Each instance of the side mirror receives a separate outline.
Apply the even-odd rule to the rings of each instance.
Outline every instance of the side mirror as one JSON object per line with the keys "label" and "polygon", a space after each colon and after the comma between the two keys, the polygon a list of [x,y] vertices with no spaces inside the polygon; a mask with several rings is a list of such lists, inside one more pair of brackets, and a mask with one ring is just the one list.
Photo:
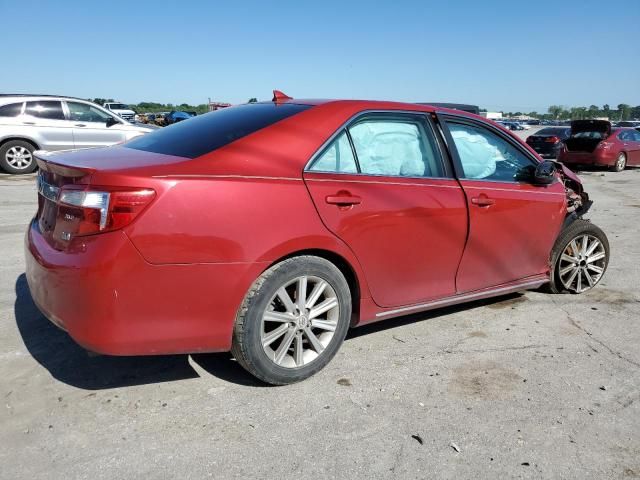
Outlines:
{"label": "side mirror", "polygon": [[106,121],[106,127],[109,128],[120,123],[118,120],[113,117],[109,116],[107,120]]}
{"label": "side mirror", "polygon": [[534,184],[539,185],[547,185],[551,184],[555,180],[555,176],[557,169],[556,165],[554,162],[546,160],[538,164],[535,170],[534,175]]}

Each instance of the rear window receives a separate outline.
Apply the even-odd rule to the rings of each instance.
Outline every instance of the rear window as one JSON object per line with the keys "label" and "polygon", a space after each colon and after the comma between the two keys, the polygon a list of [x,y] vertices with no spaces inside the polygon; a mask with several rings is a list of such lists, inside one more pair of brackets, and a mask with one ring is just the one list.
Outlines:
{"label": "rear window", "polygon": [[187,121],[177,123],[169,127],[136,138],[125,144],[126,147],[150,152],[189,158],[195,158],[215,150],[259,130],[307,109],[310,105],[265,103],[255,103],[226,108],[191,118]]}
{"label": "rear window", "polygon": [[568,136],[570,129],[568,128],[545,128],[536,133],[536,135],[555,135],[560,136],[564,135]]}
{"label": "rear window", "polygon": [[21,103],[16,103],[0,106],[0,117],[15,117],[19,115],[22,109],[23,102],[19,102]]}

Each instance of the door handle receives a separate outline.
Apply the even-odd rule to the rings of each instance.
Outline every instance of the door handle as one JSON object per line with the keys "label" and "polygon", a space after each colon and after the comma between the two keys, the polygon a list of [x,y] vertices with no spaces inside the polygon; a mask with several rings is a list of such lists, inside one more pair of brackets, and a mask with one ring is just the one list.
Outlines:
{"label": "door handle", "polygon": [[86,124],[74,124],[75,127],[86,127]]}
{"label": "door handle", "polygon": [[352,195],[347,192],[339,192],[335,195],[330,195],[325,198],[326,203],[341,206],[346,206],[357,205],[361,203],[361,198],[357,196]]}
{"label": "door handle", "polygon": [[488,207],[495,204],[495,200],[488,197],[484,194],[482,194],[477,197],[472,197],[471,199],[471,203],[480,207]]}
{"label": "door handle", "polygon": [[28,125],[35,125],[35,122],[29,122],[25,121],[24,123],[23,121],[23,124]]}

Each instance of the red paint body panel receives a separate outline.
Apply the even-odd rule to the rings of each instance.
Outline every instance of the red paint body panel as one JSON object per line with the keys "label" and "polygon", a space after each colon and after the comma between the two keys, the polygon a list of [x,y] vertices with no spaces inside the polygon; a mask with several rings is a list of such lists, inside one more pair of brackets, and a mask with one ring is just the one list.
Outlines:
{"label": "red paint body panel", "polygon": [[[467,211],[462,190],[456,180],[379,177],[366,177],[353,175],[305,173],[305,181],[326,226],[350,246],[361,263],[370,287],[373,298],[378,305],[387,307],[415,303],[455,293],[455,273],[463,251],[467,233]],[[361,198],[361,204],[349,207],[328,204],[325,200],[327,196],[347,193]]]}
{"label": "red paint body panel", "polygon": [[[534,275],[549,272],[549,254],[564,221],[566,210],[566,197],[563,185],[559,181],[547,187],[516,183],[462,180],[461,184],[465,190],[469,203],[470,227],[469,237],[457,276],[457,292],[466,292],[497,285]],[[483,207],[472,202],[476,198],[487,198],[495,203]]]}
{"label": "red paint body panel", "polygon": [[[66,248],[57,248],[40,232],[37,221],[31,224],[25,242],[27,277],[33,298],[43,313],[88,349],[109,354],[125,355],[229,350],[237,310],[251,285],[267,267],[284,257],[310,251],[339,257],[352,269],[359,293],[355,323],[367,323],[399,306],[427,302],[545,272],[548,254],[565,214],[562,185],[502,187],[484,182],[461,182],[468,192],[491,194],[497,203],[485,211],[468,202],[460,183],[456,179],[374,178],[363,175],[302,174],[309,159],[339,127],[359,112],[386,110],[434,111],[433,107],[390,102],[292,101],[316,106],[194,159],[145,152],[121,146],[47,155],[43,161],[61,166],[56,171],[79,175],[72,181],[100,186],[154,189],[156,198],[123,230],[72,239]],[[346,190],[363,200],[349,209],[327,202],[325,198]],[[57,176],[60,186],[70,180]]]}

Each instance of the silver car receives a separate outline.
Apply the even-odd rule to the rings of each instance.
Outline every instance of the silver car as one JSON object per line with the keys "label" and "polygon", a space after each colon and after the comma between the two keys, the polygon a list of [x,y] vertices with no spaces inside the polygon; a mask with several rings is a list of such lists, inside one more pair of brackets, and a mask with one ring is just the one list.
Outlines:
{"label": "silver car", "polygon": [[34,171],[37,166],[32,151],[39,150],[49,151],[107,146],[123,142],[152,131],[151,127],[131,124],[113,113],[91,102],[77,98],[40,95],[11,95],[1,94],[0,99],[0,168],[9,173],[28,173]]}

